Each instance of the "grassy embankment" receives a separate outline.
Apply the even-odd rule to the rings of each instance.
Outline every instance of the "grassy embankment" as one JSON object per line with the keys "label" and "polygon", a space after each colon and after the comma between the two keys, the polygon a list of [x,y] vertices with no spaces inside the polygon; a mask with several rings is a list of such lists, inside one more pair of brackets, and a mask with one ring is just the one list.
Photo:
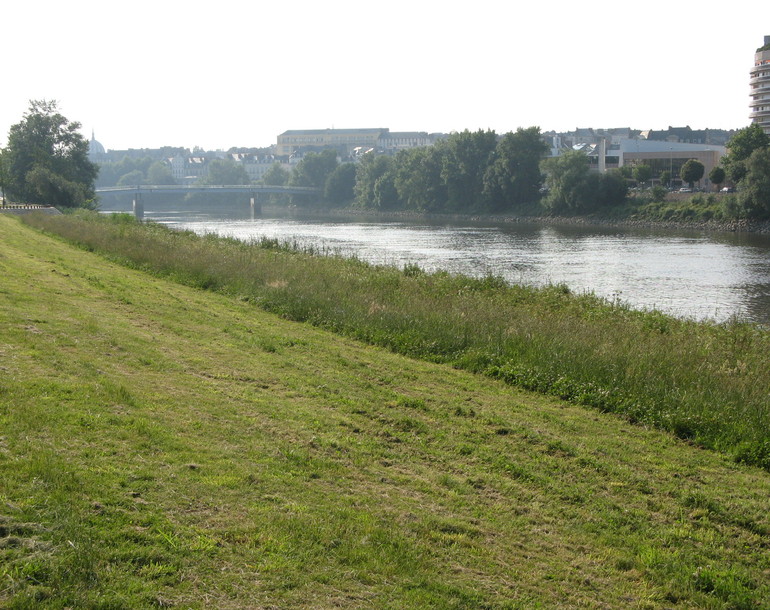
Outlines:
{"label": "grassy embankment", "polygon": [[93,215],[37,218],[33,223],[120,261],[197,287],[216,290],[251,301],[264,309],[295,321],[304,321],[412,356],[479,372],[524,387],[627,416],[632,420],[656,426],[704,446],[728,453],[737,460],[770,468],[770,333],[739,321],[724,325],[684,322],[655,312],[643,313],[587,295],[574,295],[560,285],[541,290],[508,285],[498,278],[473,279],[442,274],[424,274],[414,265],[405,269],[376,268],[358,261],[329,256],[312,256],[270,241],[256,245],[168,230],[161,226],[136,224],[129,216],[107,217]]}
{"label": "grassy embankment", "polygon": [[[767,510],[770,475],[612,415],[519,390],[487,378],[434,363],[409,359],[260,311],[249,300],[190,288],[116,265],[25,228],[14,219],[0,216],[0,367],[0,606],[77,608],[196,607],[345,607],[410,608],[657,607],[759,608],[770,598],[770,523]],[[454,286],[456,316],[488,297],[501,308],[518,293],[523,312],[508,320],[511,328],[530,326],[529,342],[539,344],[552,314],[583,311],[591,299],[573,301],[557,289],[535,296],[482,282],[371,270],[363,265],[262,248],[265,294],[252,294],[246,284],[228,288],[276,310],[304,266],[312,273],[301,279],[319,292],[336,270],[351,289],[365,282],[369,317],[388,317],[395,288],[406,293],[399,298],[420,301],[418,285]],[[172,274],[201,285],[225,271],[222,247],[236,267],[256,274],[253,248],[125,225],[81,226],[75,218],[61,221],[96,236],[109,226],[141,252],[156,240],[154,255],[188,257]],[[670,336],[675,347],[697,328],[654,316],[637,323],[639,336]],[[585,318],[639,317],[625,310],[607,311],[591,305]],[[402,342],[416,350],[424,340],[404,321]],[[541,313],[526,320],[527,299],[536,299]],[[195,270],[195,255],[211,254],[207,269]],[[445,338],[435,342],[437,358],[447,356]],[[308,295],[294,297],[299,309]]]}

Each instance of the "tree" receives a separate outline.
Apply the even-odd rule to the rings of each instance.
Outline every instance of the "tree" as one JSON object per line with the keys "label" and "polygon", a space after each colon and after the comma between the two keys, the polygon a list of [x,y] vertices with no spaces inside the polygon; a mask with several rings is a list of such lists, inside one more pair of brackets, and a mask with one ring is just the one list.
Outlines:
{"label": "tree", "polygon": [[[290,178],[290,171],[286,169],[279,163],[275,161],[263,176],[262,179],[263,184],[270,186],[286,186]],[[269,195],[269,200],[272,204],[279,205],[287,205],[290,201],[289,196],[283,193],[275,193]]]}
{"label": "tree", "polygon": [[586,213],[621,204],[627,195],[626,179],[620,171],[612,171],[602,174],[590,171],[588,155],[580,151],[569,151],[557,157],[547,159],[541,164],[546,173],[546,184],[548,188],[548,194],[543,201],[544,207],[552,212]]}
{"label": "tree", "polygon": [[406,209],[423,212],[434,212],[443,210],[446,204],[447,196],[446,187],[441,175],[442,171],[444,147],[438,145],[404,150],[397,154],[394,161],[395,185],[400,200]]}
{"label": "tree", "polygon": [[596,200],[598,206],[605,208],[619,205],[625,200],[628,194],[628,185],[624,176],[618,170],[611,170],[600,176]]}
{"label": "tree", "polygon": [[58,112],[57,101],[36,100],[31,102],[21,121],[10,128],[7,146],[3,154],[7,174],[5,188],[11,198],[28,203],[42,204],[68,208],[82,206],[90,206],[95,198],[94,182],[98,174],[98,167],[88,159],[88,141],[79,133],[80,123],[70,121]]}
{"label": "tree", "polygon": [[330,174],[326,181],[324,189],[324,198],[328,201],[337,204],[345,204],[351,202],[354,197],[354,191],[356,176],[356,167],[354,163],[342,163]]}
{"label": "tree", "polygon": [[280,163],[276,162],[266,171],[262,178],[262,184],[274,186],[284,186],[289,182],[290,172],[284,168]]}
{"label": "tree", "polygon": [[652,168],[648,165],[644,164],[640,164],[633,167],[632,173],[633,177],[639,184],[644,185],[652,176]]}
{"label": "tree", "polygon": [[747,216],[751,218],[765,219],[770,217],[770,148],[764,147],[754,151],[746,161],[746,174],[741,183],[741,188],[739,194],[739,201]]}
{"label": "tree", "polygon": [[311,152],[307,153],[300,161],[295,168],[290,180],[292,186],[312,187],[322,189],[324,188],[326,181],[329,176],[336,168],[338,164],[336,151],[332,149],[326,149],[319,153]]}
{"label": "tree", "polygon": [[669,187],[671,183],[672,176],[670,171],[668,170],[663,170],[665,171],[661,172],[660,179],[661,184],[667,187]]}
{"label": "tree", "polygon": [[584,211],[590,206],[586,196],[586,188],[590,169],[588,156],[580,151],[569,151],[559,156],[547,159],[541,164],[546,176],[546,183],[548,194],[542,203],[549,211],[558,213],[566,211],[571,211],[575,212]]}
{"label": "tree", "polygon": [[688,183],[691,189],[693,187],[694,183],[698,181],[703,177],[705,170],[704,164],[695,159],[690,159],[683,164],[680,173],[680,177],[682,181]]}
{"label": "tree", "polygon": [[226,159],[214,159],[209,163],[208,168],[207,175],[199,180],[198,183],[206,185],[249,185],[251,181],[244,167],[230,158]]}
{"label": "tree", "polygon": [[443,157],[442,178],[447,190],[447,211],[472,212],[485,211],[484,177],[497,145],[497,136],[493,130],[472,132],[466,130],[452,135],[440,144],[447,152]]}
{"label": "tree", "polygon": [[379,209],[384,203],[386,208],[392,209],[398,206],[398,198],[392,199],[384,186],[394,182],[394,158],[382,155],[376,155],[370,152],[362,156],[357,165],[355,192],[355,202],[358,207],[373,209]]}
{"label": "tree", "polygon": [[484,189],[489,198],[491,211],[503,211],[538,201],[543,178],[540,169],[540,162],[548,151],[548,147],[541,137],[539,127],[531,127],[526,129],[519,128],[516,132],[508,132],[497,144],[494,160],[489,167],[484,177]]}
{"label": "tree", "polygon": [[725,181],[726,177],[726,173],[724,169],[719,166],[715,166],[710,172],[708,177],[710,182],[715,185],[718,189],[721,184]]}
{"label": "tree", "polygon": [[144,176],[143,172],[137,169],[130,172],[121,176],[117,182],[117,186],[134,186],[146,184],[145,176]]}
{"label": "tree", "polygon": [[174,185],[176,182],[172,174],[170,167],[165,163],[161,161],[156,161],[148,168],[147,175],[147,183],[153,185]]}
{"label": "tree", "polygon": [[728,142],[728,154],[723,157],[721,162],[725,169],[728,178],[734,183],[738,183],[746,174],[746,162],[755,150],[770,147],[770,136],[767,135],[758,124],[753,124],[738,131]]}

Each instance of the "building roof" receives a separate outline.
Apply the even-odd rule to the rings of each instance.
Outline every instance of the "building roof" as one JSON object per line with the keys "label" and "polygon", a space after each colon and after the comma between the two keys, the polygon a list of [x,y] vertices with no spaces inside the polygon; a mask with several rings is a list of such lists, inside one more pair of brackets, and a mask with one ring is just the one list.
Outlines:
{"label": "building roof", "polygon": [[323,129],[301,130],[288,130],[281,134],[281,136],[304,135],[317,135],[328,134],[351,135],[365,133],[369,133],[373,134],[378,133],[388,132],[389,128],[363,128],[359,129]]}

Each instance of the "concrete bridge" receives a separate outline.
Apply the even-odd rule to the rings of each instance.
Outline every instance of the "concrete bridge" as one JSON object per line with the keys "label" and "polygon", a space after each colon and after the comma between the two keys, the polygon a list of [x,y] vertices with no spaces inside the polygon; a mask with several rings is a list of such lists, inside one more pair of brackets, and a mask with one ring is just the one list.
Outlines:
{"label": "concrete bridge", "polygon": [[257,200],[257,195],[262,193],[267,194],[286,194],[310,196],[321,194],[321,189],[309,187],[258,185],[193,185],[189,186],[167,185],[136,185],[132,186],[103,187],[95,189],[97,193],[119,193],[124,192],[133,194],[133,211],[137,219],[141,220],[144,216],[144,196],[154,193],[182,194],[203,192],[214,193],[250,193],[250,202],[252,214],[261,213],[261,205]]}

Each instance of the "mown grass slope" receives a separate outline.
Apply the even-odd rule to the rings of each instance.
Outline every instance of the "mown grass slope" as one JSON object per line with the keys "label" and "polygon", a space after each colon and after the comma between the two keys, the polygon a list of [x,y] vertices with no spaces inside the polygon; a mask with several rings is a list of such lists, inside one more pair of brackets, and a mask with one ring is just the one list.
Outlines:
{"label": "mown grass slope", "polygon": [[519,390],[489,378],[407,358],[262,312],[246,301],[193,289],[115,265],[0,216],[0,591],[0,606],[67,608],[207,607],[228,608],[410,608],[657,607],[760,608],[770,599],[769,474],[610,415]]}

